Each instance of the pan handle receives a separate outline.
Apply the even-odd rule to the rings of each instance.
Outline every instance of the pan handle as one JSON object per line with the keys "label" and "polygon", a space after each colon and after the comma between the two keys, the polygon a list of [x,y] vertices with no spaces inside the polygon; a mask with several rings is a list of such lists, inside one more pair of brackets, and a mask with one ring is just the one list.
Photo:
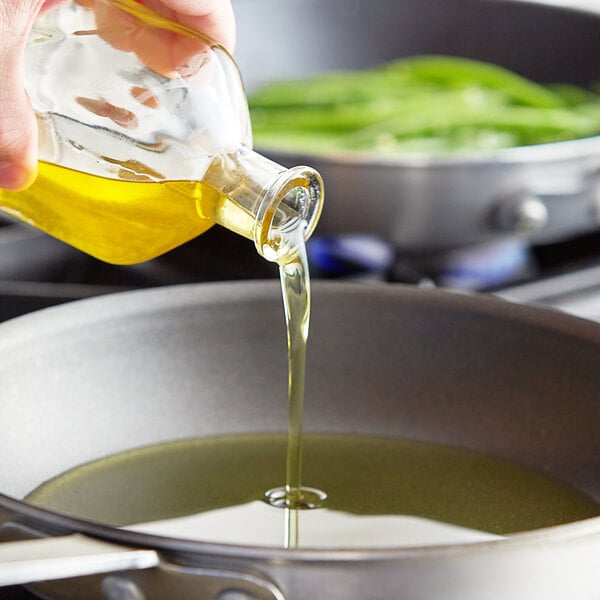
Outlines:
{"label": "pan handle", "polygon": [[102,541],[79,534],[72,534],[65,536],[5,542],[0,542],[0,587],[23,584],[118,571],[146,569],[159,565],[159,556],[155,551],[129,548]]}
{"label": "pan handle", "polygon": [[77,533],[59,537],[42,537],[39,532],[17,523],[6,523],[0,526],[0,586],[35,584],[34,591],[40,592],[42,597],[61,596],[61,586],[71,586],[72,582],[62,584],[58,580],[84,576],[110,574],[101,579],[77,580],[78,598],[122,600],[146,598],[144,589],[167,589],[167,594],[158,594],[159,598],[195,598],[199,600],[285,600],[285,596],[275,584],[259,574],[216,567],[185,566],[163,561],[154,550],[130,548],[89,537]]}

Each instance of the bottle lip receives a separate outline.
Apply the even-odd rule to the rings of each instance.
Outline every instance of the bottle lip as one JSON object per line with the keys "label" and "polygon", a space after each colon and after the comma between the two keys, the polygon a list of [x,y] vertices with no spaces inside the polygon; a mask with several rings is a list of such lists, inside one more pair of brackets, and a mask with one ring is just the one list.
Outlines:
{"label": "bottle lip", "polygon": [[323,181],[319,173],[310,167],[297,166],[284,171],[274,178],[266,188],[260,203],[254,230],[254,242],[259,253],[268,260],[282,264],[292,259],[297,253],[297,238],[295,232],[300,225],[304,241],[308,240],[314,231],[322,211],[324,195]]}

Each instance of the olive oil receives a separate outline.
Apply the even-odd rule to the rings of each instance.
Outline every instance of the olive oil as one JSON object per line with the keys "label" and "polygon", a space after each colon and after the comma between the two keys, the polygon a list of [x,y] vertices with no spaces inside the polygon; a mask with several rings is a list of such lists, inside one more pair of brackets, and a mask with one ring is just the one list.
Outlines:
{"label": "olive oil", "polygon": [[[600,515],[600,504],[564,483],[500,459],[450,447],[395,438],[349,435],[308,433],[304,436],[302,473],[305,479],[328,493],[326,508],[300,512],[301,534],[303,521],[321,513],[321,529],[328,547],[352,544],[353,533],[334,527],[340,513],[359,527],[364,519],[406,516],[501,535],[561,524]],[[229,506],[233,512],[262,499],[264,490],[279,484],[284,477],[287,436],[282,433],[206,437],[152,446],[122,453],[81,466],[46,483],[29,495],[27,500],[37,505],[97,521],[144,530],[142,523],[178,518],[199,513],[201,517],[222,514],[227,522],[234,513],[221,511]],[[208,539],[202,528],[194,533],[199,540],[283,546],[286,515],[279,509],[262,502],[264,509],[244,522],[257,539],[250,539],[238,520],[236,529],[219,539],[220,528]],[[260,539],[261,524],[256,518],[274,519],[281,524],[281,533],[273,539]],[[300,547],[313,544],[307,533],[300,536]],[[401,546],[406,541],[401,537],[387,544]],[[356,536],[356,545],[365,545],[365,540]],[[374,539],[371,545],[384,544],[382,540]]]}
{"label": "olive oil", "polygon": [[0,191],[0,209],[19,218],[101,260],[116,264],[133,264],[156,257],[201,234],[214,224],[212,217],[220,204],[227,201],[223,195],[202,182],[184,181],[155,181],[137,174],[137,179],[127,180],[124,168],[120,180],[97,176],[40,161],[38,178],[29,189],[18,192]]}
{"label": "olive oil", "polygon": [[297,219],[291,226],[288,236],[296,251],[287,262],[280,265],[280,276],[285,315],[288,353],[288,438],[286,458],[286,473],[285,486],[267,490],[265,495],[271,505],[286,509],[285,518],[284,547],[295,547],[299,546],[299,519],[298,510],[316,508],[320,507],[326,498],[326,493],[320,490],[302,487],[302,447],[306,351],[309,331],[310,313],[310,282],[307,257],[303,236],[303,223]]}

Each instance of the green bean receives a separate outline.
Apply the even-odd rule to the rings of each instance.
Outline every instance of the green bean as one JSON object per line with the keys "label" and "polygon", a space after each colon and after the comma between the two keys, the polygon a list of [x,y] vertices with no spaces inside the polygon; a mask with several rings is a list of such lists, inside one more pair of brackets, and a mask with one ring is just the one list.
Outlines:
{"label": "green bean", "polygon": [[473,110],[469,108],[465,110],[445,107],[436,107],[432,110],[424,110],[408,115],[397,116],[356,132],[354,139],[359,140],[361,135],[384,132],[400,137],[415,135],[421,136],[428,131],[433,133],[458,127],[476,126],[525,132],[559,136],[569,131],[573,137],[585,137],[598,133],[600,129],[600,122],[596,119],[561,109],[550,109],[542,112],[528,107],[505,107]]}
{"label": "green bean", "polygon": [[455,110],[472,108],[477,109],[503,105],[503,96],[493,91],[471,90],[462,90],[438,91],[434,93],[430,89],[400,99],[380,98],[372,102],[350,106],[345,104],[320,107],[313,106],[304,108],[292,107],[285,110],[253,109],[253,122],[255,131],[280,129],[284,131],[300,130],[305,131],[330,131],[347,132],[386,122],[391,119],[398,119],[405,115],[408,120],[425,111],[429,114],[435,113],[441,106]]}
{"label": "green bean", "polygon": [[364,71],[329,73],[305,79],[271,84],[249,96],[249,100],[256,145],[263,148],[273,147],[312,152],[344,151],[407,152],[444,153],[537,144],[600,135],[600,96],[597,90],[565,84],[541,85],[496,65],[463,58],[440,56],[421,56],[399,60]]}
{"label": "green bean", "polygon": [[390,71],[374,70],[372,71],[363,71],[330,73],[302,80],[281,81],[264,86],[249,95],[249,103],[252,109],[266,108],[270,109],[283,108],[325,106],[344,104],[352,104],[377,100],[383,96],[387,97],[404,96],[430,91],[434,88],[419,83],[415,85],[402,75]]}
{"label": "green bean", "polygon": [[501,90],[516,102],[529,106],[548,108],[562,107],[566,104],[563,99],[549,89],[526,79],[508,70],[493,64],[464,58],[445,56],[420,56],[392,62],[388,65],[386,69],[395,70],[422,81],[432,81],[453,86],[470,86],[474,85],[486,88]]}

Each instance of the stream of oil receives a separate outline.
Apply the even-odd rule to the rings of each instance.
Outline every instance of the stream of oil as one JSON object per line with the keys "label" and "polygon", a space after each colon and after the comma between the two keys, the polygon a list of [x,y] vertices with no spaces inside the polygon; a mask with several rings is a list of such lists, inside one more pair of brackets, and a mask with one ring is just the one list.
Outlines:
{"label": "stream of oil", "polygon": [[303,235],[302,221],[293,222],[287,234],[292,247],[296,249],[291,259],[280,265],[280,276],[287,334],[288,362],[288,401],[289,407],[285,486],[273,488],[266,491],[266,499],[271,505],[285,510],[284,548],[299,547],[299,510],[320,508],[326,498],[325,492],[312,488],[302,487],[302,449],[305,375],[306,367],[306,353],[309,330],[311,301],[308,263]]}

